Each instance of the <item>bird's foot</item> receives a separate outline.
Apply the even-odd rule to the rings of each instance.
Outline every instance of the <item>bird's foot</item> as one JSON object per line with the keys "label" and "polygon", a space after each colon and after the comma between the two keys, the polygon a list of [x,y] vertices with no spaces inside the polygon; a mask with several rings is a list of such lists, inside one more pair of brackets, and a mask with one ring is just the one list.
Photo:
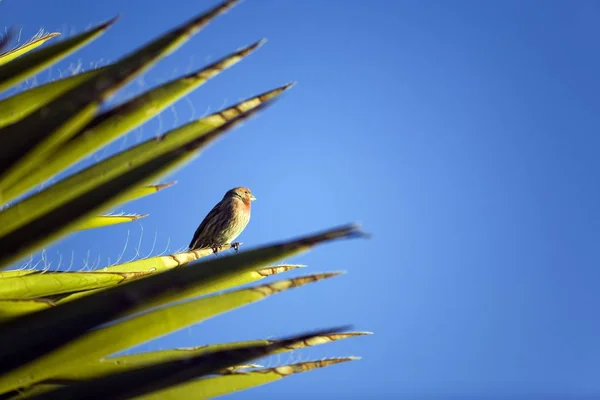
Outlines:
{"label": "bird's foot", "polygon": [[213,251],[214,254],[215,252],[215,254],[221,251],[222,249],[222,245],[215,244],[214,243],[211,247]]}
{"label": "bird's foot", "polygon": [[235,243],[231,243],[231,247],[235,250],[236,254],[239,250],[239,247],[241,243],[239,242],[233,242]]}

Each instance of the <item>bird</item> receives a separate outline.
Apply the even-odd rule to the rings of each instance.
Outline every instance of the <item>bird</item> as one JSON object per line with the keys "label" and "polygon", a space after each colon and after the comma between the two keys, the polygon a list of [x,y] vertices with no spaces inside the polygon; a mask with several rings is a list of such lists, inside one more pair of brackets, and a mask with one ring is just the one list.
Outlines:
{"label": "bird", "polygon": [[243,232],[250,220],[251,203],[257,199],[247,187],[237,187],[227,191],[221,201],[217,203],[205,217],[196,230],[190,243],[189,250],[211,247],[216,254],[224,244],[231,244],[235,251],[238,251],[240,242],[231,243]]}

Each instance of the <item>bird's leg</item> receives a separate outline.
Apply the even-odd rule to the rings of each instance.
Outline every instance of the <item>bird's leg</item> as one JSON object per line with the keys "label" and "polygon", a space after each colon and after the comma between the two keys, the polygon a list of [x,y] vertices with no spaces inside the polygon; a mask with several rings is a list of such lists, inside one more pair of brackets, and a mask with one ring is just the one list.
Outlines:
{"label": "bird's leg", "polygon": [[213,251],[215,254],[222,250],[222,245],[214,244],[211,246]]}
{"label": "bird's leg", "polygon": [[239,250],[240,242],[233,242],[235,243],[231,243],[231,247],[235,250],[236,254]]}

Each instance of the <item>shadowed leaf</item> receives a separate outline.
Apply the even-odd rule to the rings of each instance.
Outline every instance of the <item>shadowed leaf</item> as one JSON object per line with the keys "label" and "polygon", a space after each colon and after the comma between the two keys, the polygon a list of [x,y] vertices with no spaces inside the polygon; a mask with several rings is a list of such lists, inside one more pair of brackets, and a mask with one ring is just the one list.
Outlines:
{"label": "shadowed leaf", "polygon": [[222,374],[212,377],[208,377],[194,380],[136,398],[140,400],[182,400],[189,399],[197,400],[213,398],[259,386],[297,374],[346,362],[358,360],[358,357],[343,357],[317,361],[312,361],[250,371],[242,371],[229,374]]}
{"label": "shadowed leaf", "polygon": [[39,395],[33,398],[46,400],[72,398],[101,399],[109,398],[114,399],[125,399],[139,396],[171,386],[179,384],[217,372],[232,365],[241,364],[273,353],[282,347],[286,347],[309,339],[315,336],[325,335],[342,329],[337,328],[304,334],[281,340],[274,344],[266,345],[250,346],[233,350],[226,350],[209,353],[182,360],[178,360],[142,367],[138,369],[109,375],[89,381],[85,381]]}
{"label": "shadowed leaf", "polygon": [[23,368],[12,373],[0,377],[0,392],[11,390],[63,374],[67,374],[75,369],[80,369],[82,363],[92,362],[106,356],[146,342],[150,340],[178,330],[206,319],[242,306],[261,300],[271,295],[299,286],[336,276],[336,273],[310,275],[293,279],[278,281],[268,284],[234,291],[177,304],[149,312],[91,332],[46,356],[39,358]]}
{"label": "shadowed leaf", "polygon": [[[113,280],[105,279],[102,281],[103,287],[98,289],[86,290],[77,292],[74,287],[65,296],[56,296],[46,299],[42,298],[28,299],[12,299],[0,300],[0,320],[4,320],[16,317],[16,316],[53,307],[92,294],[128,280],[140,278],[152,274],[162,272],[158,270],[148,270],[146,271],[111,272],[123,278],[122,280],[114,279]],[[269,276],[282,273],[301,267],[294,265],[282,265],[278,266],[261,268],[255,271],[250,271],[233,276],[214,285],[201,286],[194,291],[187,291],[184,293],[180,293],[174,301],[184,300],[236,287],[261,280]],[[92,272],[102,274],[104,270]],[[79,274],[91,274],[88,272]],[[154,304],[162,304],[163,302]]]}
{"label": "shadowed leaf", "polygon": [[[336,228],[312,235],[220,258],[184,268],[177,268],[155,275],[111,288],[62,305],[19,317],[0,324],[0,372],[0,386],[19,384],[17,380],[12,380],[7,372],[11,371],[66,344],[84,334],[88,330],[134,310],[143,310],[147,303],[170,299],[174,292],[195,290],[201,285],[205,286],[214,285],[238,274],[251,271],[284,258],[301,253],[320,243],[338,239],[360,237],[364,235],[355,225]],[[53,332],[52,336],[46,333]]]}
{"label": "shadowed leaf", "polygon": [[[168,361],[187,358],[210,352],[225,350],[229,350],[257,345],[268,345],[276,343],[276,340],[253,340],[237,342],[224,343],[193,348],[165,350],[113,357],[104,358],[100,360],[84,364],[79,369],[73,369],[67,373],[57,375],[53,375],[52,379],[65,381],[89,379],[110,373],[128,370],[151,364]],[[370,332],[348,332],[346,333],[334,333],[322,336],[316,336],[304,342],[298,342],[290,346],[281,348],[273,353],[282,353],[304,348],[306,348],[341,340],[371,334]]]}

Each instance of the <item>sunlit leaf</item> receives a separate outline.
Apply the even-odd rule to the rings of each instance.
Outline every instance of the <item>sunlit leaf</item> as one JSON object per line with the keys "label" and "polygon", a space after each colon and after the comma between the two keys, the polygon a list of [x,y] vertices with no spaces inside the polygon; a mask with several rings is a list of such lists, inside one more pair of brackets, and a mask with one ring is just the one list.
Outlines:
{"label": "sunlit leaf", "polygon": [[[49,40],[61,34],[57,32],[53,32],[51,33],[46,33],[36,37],[20,46],[13,49],[4,53],[0,54],[0,66],[5,64],[37,48]],[[0,50],[2,47],[0,45]]]}

